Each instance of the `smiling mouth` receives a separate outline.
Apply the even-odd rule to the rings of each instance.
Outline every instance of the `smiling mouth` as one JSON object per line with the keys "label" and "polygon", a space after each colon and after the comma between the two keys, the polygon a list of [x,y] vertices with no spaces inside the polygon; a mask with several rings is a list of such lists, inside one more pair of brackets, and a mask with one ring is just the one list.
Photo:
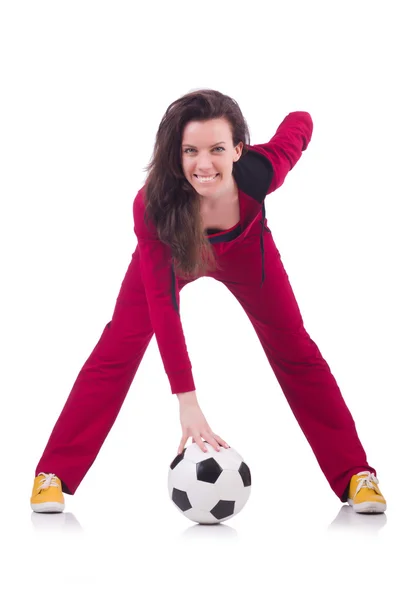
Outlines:
{"label": "smiling mouth", "polygon": [[213,176],[207,177],[201,177],[195,174],[194,175],[199,181],[200,182],[205,183],[213,181],[217,178],[219,174],[218,173]]}

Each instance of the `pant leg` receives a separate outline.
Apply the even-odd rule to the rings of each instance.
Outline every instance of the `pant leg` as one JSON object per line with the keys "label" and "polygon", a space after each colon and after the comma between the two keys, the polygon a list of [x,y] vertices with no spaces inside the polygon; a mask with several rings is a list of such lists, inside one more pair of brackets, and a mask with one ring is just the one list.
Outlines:
{"label": "pant leg", "polygon": [[347,498],[347,488],[352,475],[363,470],[377,471],[368,465],[366,455],[358,436],[353,418],[343,398],[337,383],[319,349],[305,329],[301,314],[287,275],[270,231],[264,231],[265,264],[265,280],[261,289],[261,256],[258,234],[238,244],[221,259],[222,271],[216,273],[216,279],[224,283],[244,309],[256,332],[274,373],[295,416],[314,453],[319,464],[333,491],[344,503]]}
{"label": "pant leg", "polygon": [[[139,252],[138,247],[134,253],[121,286],[111,321],[105,327],[98,342],[79,373],[70,393],[50,436],[42,456],[36,468],[36,475],[40,472],[53,472],[61,479],[64,492],[70,494],[74,493],[96,458],[119,412],[153,334],[145,292],[141,277],[139,261]],[[178,289],[182,289],[186,283],[180,283]]]}

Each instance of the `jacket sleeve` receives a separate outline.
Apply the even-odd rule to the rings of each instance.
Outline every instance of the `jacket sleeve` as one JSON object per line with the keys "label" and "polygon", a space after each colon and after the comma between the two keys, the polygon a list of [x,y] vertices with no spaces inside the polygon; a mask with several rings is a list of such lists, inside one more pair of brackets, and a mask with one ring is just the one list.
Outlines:
{"label": "jacket sleeve", "polygon": [[[141,273],[146,295],[151,322],[165,370],[169,380],[172,394],[176,394],[195,390],[191,364],[188,354],[180,316],[175,310],[172,303],[171,278],[172,257],[170,248],[159,240],[154,224],[150,223],[147,225],[144,219],[144,188],[141,188],[135,198],[133,205],[134,231],[137,237]],[[179,303],[179,289],[176,285],[176,296]]]}
{"label": "jacket sleeve", "polygon": [[268,194],[274,191],[282,185],[288,172],[293,168],[301,156],[303,151],[306,150],[311,139],[313,128],[312,118],[308,112],[300,111],[288,113],[277,129],[275,134],[268,143],[252,145],[253,149],[268,158],[272,165],[274,173],[270,186],[268,190]]}

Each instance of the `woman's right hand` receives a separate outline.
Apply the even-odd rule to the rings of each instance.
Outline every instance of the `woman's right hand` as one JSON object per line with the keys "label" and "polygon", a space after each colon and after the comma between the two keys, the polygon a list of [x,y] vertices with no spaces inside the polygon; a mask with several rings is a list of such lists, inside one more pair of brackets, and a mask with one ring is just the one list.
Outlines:
{"label": "woman's right hand", "polygon": [[182,436],[178,450],[178,454],[181,454],[189,437],[192,437],[192,440],[197,443],[204,452],[208,451],[202,439],[203,437],[215,450],[219,451],[221,446],[229,449],[229,445],[219,436],[212,431],[199,406],[197,401],[191,402],[180,402],[180,419],[182,430]]}

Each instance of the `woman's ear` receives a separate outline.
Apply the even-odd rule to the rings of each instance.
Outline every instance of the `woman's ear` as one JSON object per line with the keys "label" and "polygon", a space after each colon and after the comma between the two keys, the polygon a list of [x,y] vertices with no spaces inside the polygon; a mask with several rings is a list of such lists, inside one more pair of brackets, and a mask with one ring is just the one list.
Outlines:
{"label": "woman's ear", "polygon": [[243,146],[244,148],[243,142],[240,142],[236,147],[235,149],[237,153],[237,155],[234,160],[234,162],[238,161],[242,154]]}

